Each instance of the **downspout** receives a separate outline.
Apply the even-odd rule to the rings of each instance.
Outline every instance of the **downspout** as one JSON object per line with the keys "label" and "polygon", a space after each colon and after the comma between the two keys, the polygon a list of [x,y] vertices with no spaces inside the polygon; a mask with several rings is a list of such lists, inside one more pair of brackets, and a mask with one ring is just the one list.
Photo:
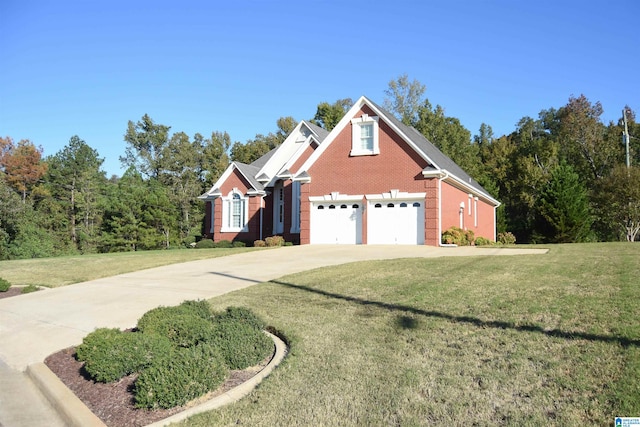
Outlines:
{"label": "downspout", "polygon": [[493,224],[494,222],[493,233],[494,233],[493,237],[493,241],[496,242],[497,242],[497,208],[500,206],[498,205],[499,206],[494,206],[494,219]]}
{"label": "downspout", "polygon": [[442,181],[449,177],[449,172],[443,169],[443,175],[439,178],[438,183],[438,202],[439,200],[438,209],[438,246],[443,246],[442,239]]}
{"label": "downspout", "polygon": [[259,235],[259,240],[263,240],[263,217],[264,203],[264,199],[265,195],[261,195],[260,210],[260,225],[259,230],[260,228]]}

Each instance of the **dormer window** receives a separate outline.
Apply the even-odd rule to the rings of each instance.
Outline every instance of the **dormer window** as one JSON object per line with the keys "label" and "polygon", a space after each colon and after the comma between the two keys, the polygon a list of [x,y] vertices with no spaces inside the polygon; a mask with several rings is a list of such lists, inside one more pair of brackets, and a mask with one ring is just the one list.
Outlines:
{"label": "dormer window", "polygon": [[379,154],[378,133],[379,135],[378,117],[365,115],[351,120],[352,126],[352,148],[350,156],[373,155]]}

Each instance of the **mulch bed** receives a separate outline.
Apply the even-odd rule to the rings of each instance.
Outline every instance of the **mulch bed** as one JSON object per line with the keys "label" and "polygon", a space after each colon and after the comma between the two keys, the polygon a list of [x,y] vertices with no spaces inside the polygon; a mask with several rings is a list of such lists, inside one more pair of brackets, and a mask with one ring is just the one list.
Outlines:
{"label": "mulch bed", "polygon": [[83,362],[76,361],[75,354],[75,348],[71,347],[53,354],[45,359],[45,363],[78,398],[83,401],[85,405],[109,427],[137,427],[147,425],[165,418],[224,393],[250,379],[263,369],[270,362],[272,355],[265,359],[260,365],[240,371],[231,371],[225,382],[219,389],[183,406],[170,409],[147,410],[135,408],[132,390],[137,375],[129,375],[116,382],[107,384],[95,382],[89,378],[83,369]]}
{"label": "mulch bed", "polygon": [[4,292],[0,292],[0,299],[21,295],[22,289],[21,287],[17,287],[13,286],[8,289],[8,290]]}

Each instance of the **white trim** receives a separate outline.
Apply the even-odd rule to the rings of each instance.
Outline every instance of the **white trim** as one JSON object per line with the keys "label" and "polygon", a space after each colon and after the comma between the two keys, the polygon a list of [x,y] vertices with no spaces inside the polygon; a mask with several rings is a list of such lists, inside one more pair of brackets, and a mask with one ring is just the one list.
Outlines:
{"label": "white trim", "polygon": [[[235,187],[226,197],[222,197],[222,222],[220,232],[245,232],[249,231],[248,227],[249,213],[248,215],[249,205],[249,198],[245,196]],[[242,223],[241,227],[234,227],[232,222],[233,218],[232,210],[233,210],[234,195],[240,195],[241,207]]]}
{"label": "white trim", "polygon": [[211,200],[209,200],[210,204],[210,210],[211,214],[210,223],[210,228],[209,232],[214,234],[215,230],[215,199]]}
{"label": "white trim", "polygon": [[301,183],[298,181],[293,181],[291,187],[292,196],[291,211],[291,226],[290,233],[300,233],[301,193]]}
{"label": "white trim", "polygon": [[401,192],[397,190],[392,190],[388,193],[374,194],[370,194],[364,195],[368,201],[387,200],[420,200],[424,201],[426,198],[426,192],[419,193],[415,193]]}
{"label": "white trim", "polygon": [[477,227],[478,227],[478,197],[475,197],[474,200],[474,226]]}
{"label": "white trim", "polygon": [[[445,245],[442,241],[442,181],[448,177],[448,172],[443,170],[443,175],[439,178],[438,183],[438,211],[437,215],[438,221],[438,234],[437,239],[440,246]],[[426,210],[426,205],[425,208]]]}
{"label": "white trim", "polygon": [[364,196],[365,195],[352,195],[340,194],[336,192],[327,195],[319,196],[311,196],[307,199],[312,203],[319,202],[330,202],[335,201],[333,202],[343,201],[347,202],[352,201],[357,201],[361,202]]}
{"label": "white trim", "polygon": [[[351,119],[352,133],[352,146],[350,156],[355,156],[376,155],[380,153],[379,144],[379,124],[378,126],[379,116],[368,116],[366,113],[359,117]],[[365,148],[362,147],[362,127],[372,125],[372,145],[371,149]]]}

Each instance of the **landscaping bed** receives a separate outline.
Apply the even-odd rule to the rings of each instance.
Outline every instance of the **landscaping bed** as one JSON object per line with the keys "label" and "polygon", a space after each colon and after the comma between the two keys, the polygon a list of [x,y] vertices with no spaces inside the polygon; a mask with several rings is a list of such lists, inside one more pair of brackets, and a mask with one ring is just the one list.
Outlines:
{"label": "landscaping bed", "polygon": [[129,375],[114,383],[102,383],[91,380],[83,369],[84,362],[76,360],[76,349],[72,347],[50,355],[45,362],[49,369],[97,416],[109,427],[135,427],[144,426],[163,419],[180,412],[198,403],[216,397],[249,380],[263,369],[270,361],[272,356],[267,357],[261,364],[242,370],[231,370],[224,383],[217,389],[200,398],[185,405],[169,409],[160,409],[150,410],[136,408],[132,391],[137,374]]}
{"label": "landscaping bed", "polygon": [[185,301],[177,307],[157,307],[142,315],[134,329],[123,331],[117,329],[99,328],[85,336],[81,345],[63,350],[48,357],[44,362],[83,403],[109,427],[145,426],[213,398],[250,379],[264,368],[274,356],[274,342],[264,334],[265,323],[248,309],[240,307],[228,307],[224,312],[212,312],[207,301]]}

